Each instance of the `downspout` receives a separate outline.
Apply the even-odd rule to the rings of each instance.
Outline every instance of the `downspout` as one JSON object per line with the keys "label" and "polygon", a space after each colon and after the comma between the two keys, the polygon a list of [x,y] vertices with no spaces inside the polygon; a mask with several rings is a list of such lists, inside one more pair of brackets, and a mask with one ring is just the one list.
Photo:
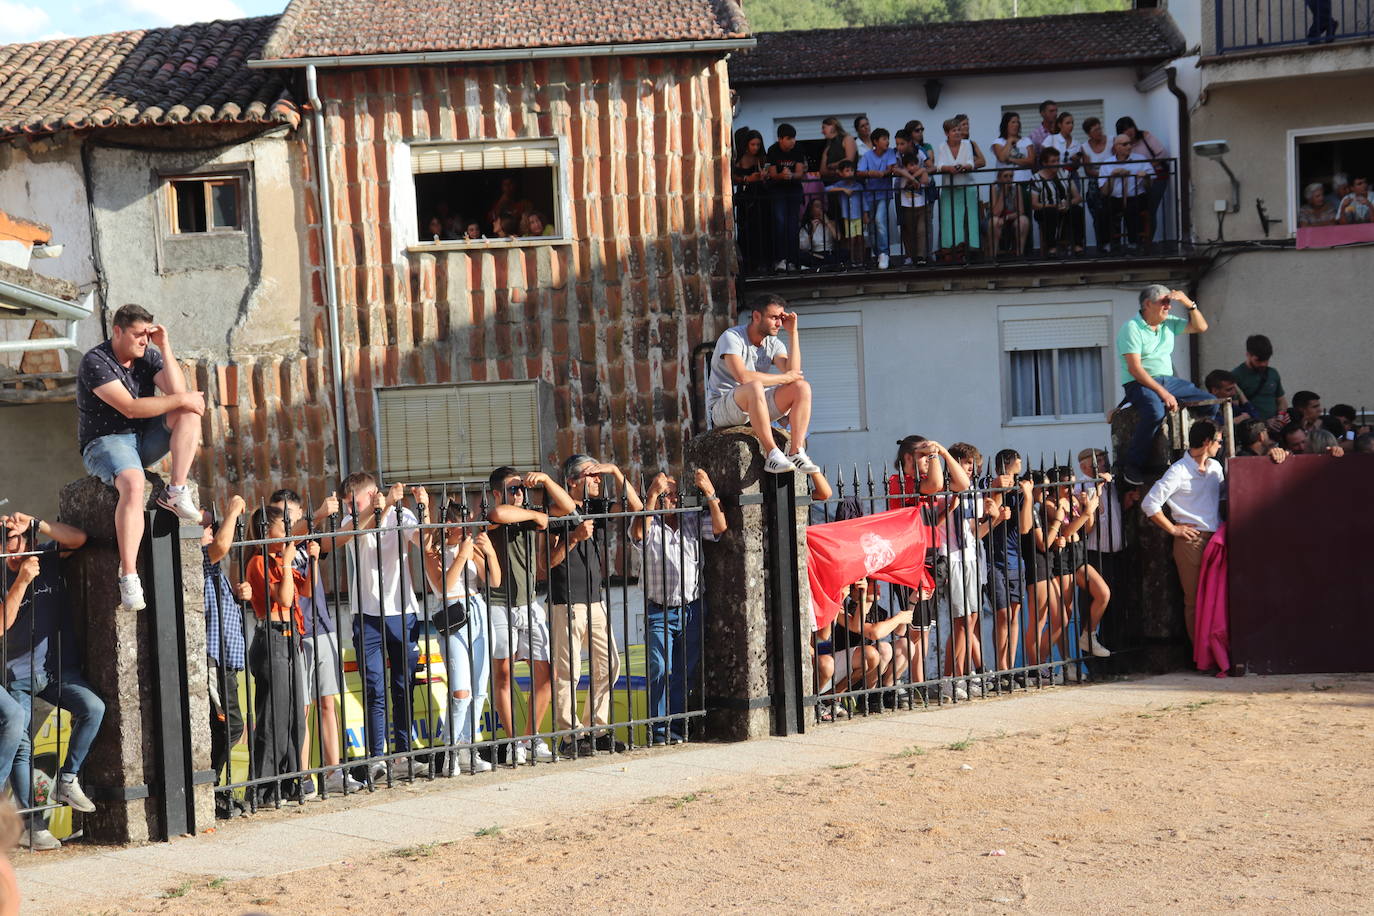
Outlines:
{"label": "downspout", "polygon": [[328,162],[326,125],[321,101],[319,97],[316,67],[312,64],[306,67],[306,81],[308,101],[311,108],[317,165],[316,182],[320,209],[324,260],[326,309],[329,333],[333,393],[335,404],[335,432],[339,480],[346,478],[350,474],[347,446],[347,409],[344,397],[342,353],[339,327],[334,235],[332,224],[332,203]]}
{"label": "downspout", "polygon": [[1178,99],[1179,111],[1178,135],[1180,140],[1178,161],[1179,169],[1180,235],[1181,240],[1192,240],[1191,193],[1191,136],[1189,107],[1186,95],[1177,84],[1177,67],[1165,67],[1166,85],[1169,91]]}

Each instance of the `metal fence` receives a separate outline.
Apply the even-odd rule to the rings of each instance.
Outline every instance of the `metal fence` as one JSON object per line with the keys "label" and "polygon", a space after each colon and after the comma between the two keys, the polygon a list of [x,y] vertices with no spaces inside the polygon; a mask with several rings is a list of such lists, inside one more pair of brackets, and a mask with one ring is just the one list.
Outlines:
{"label": "metal fence", "polygon": [[1249,2],[1234,0],[1215,0],[1216,53],[1221,54],[1363,38],[1374,35],[1374,5],[1368,0],[1256,0]]}
{"label": "metal fence", "polygon": [[1177,191],[1178,160],[1160,159],[1129,164],[1147,175],[1112,175],[1112,162],[1076,165],[1044,175],[1027,170],[981,169],[958,176],[943,176],[921,189],[899,187],[890,179],[855,179],[845,182],[757,182],[735,188],[735,225],[743,272],[747,276],[825,271],[1011,263],[1051,259],[1120,257],[1177,253],[1182,239]]}
{"label": "metal fence", "polygon": [[[242,518],[225,519],[235,530],[225,561],[239,583],[212,619],[224,648],[232,628],[243,627],[247,677],[222,660],[211,670],[217,806],[222,814],[321,795],[368,791],[396,780],[432,779],[695,740],[702,732],[701,642],[709,607],[703,587],[702,543],[715,535],[707,510],[672,497],[636,512],[624,496],[584,500],[572,515],[546,515],[539,485],[531,480],[499,495],[484,489],[456,488],[417,503],[414,491],[397,504],[370,491],[358,520],[347,503],[317,526],[296,504],[259,505],[244,531]],[[230,585],[210,553],[206,556],[208,599]],[[282,588],[289,563],[301,613],[287,613]],[[491,523],[513,499],[528,518],[515,524]]]}

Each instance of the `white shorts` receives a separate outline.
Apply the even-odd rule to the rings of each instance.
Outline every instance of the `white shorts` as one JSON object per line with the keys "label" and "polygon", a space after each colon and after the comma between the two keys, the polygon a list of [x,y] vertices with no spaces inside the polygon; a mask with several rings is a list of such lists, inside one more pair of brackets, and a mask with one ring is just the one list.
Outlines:
{"label": "white shorts", "polygon": [[[543,661],[550,660],[550,638],[547,611],[537,602],[532,602],[528,605],[512,607],[493,605],[488,609],[490,625],[492,658]],[[513,648],[511,634],[513,629],[515,634]]]}
{"label": "white shorts", "polygon": [[[710,409],[711,428],[723,428],[737,426],[745,426],[750,424],[749,415],[736,403],[733,390],[717,399]],[[765,387],[765,399],[768,407],[770,420],[775,421],[783,417],[786,412],[779,409],[776,401],[778,386]]]}
{"label": "white shorts", "polygon": [[982,585],[986,582],[986,570],[982,568],[977,557],[966,552],[962,555],[956,555],[949,558],[949,581],[947,590],[940,590],[940,599],[941,609],[952,619],[959,619],[979,613],[983,595]]}

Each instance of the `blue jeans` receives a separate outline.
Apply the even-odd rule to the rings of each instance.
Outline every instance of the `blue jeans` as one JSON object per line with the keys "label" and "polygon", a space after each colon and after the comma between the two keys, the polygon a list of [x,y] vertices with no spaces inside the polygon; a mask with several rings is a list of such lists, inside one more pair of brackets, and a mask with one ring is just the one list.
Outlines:
{"label": "blue jeans", "polygon": [[21,744],[27,736],[29,700],[26,696],[21,703],[4,690],[0,690],[0,788],[9,779]]}
{"label": "blue jeans", "polygon": [[889,249],[889,221],[891,205],[891,192],[866,192],[865,210],[870,220],[867,235],[875,256],[887,254]]}
{"label": "blue jeans", "polygon": [[[1150,458],[1152,442],[1167,412],[1162,401],[1154,391],[1132,381],[1124,385],[1125,396],[1137,410],[1139,418],[1126,452],[1125,465],[1134,468],[1143,468]],[[1153,379],[1160,384],[1182,404],[1212,398],[1211,394],[1199,388],[1187,380],[1172,376],[1157,376]],[[1213,417],[1217,411],[1213,408]]]}
{"label": "blue jeans", "polygon": [[158,462],[170,452],[171,434],[162,416],[145,420],[142,431],[110,434],[91,440],[86,446],[82,454],[84,468],[110,486],[119,472],[126,470],[142,470]]}
{"label": "blue jeans", "polygon": [[[488,695],[489,641],[487,610],[482,599],[474,596],[468,599],[469,620],[464,627],[451,631],[446,637],[444,653],[450,694],[448,702],[448,744],[468,744],[480,738],[482,709]],[[455,696],[458,691],[468,692],[467,698]]]}
{"label": "blue jeans", "polygon": [[[649,713],[652,718],[686,713],[688,689],[696,679],[701,657],[701,604],[699,599],[683,606],[666,607],[651,601],[647,602],[646,629],[649,681]],[[670,730],[674,737],[685,737],[687,720],[678,719],[671,722],[656,722],[651,726],[654,740],[667,739]]]}
{"label": "blue jeans", "polygon": [[[354,618],[353,630],[355,654],[360,653],[359,669],[364,685],[368,752],[370,757],[386,753],[384,737],[389,733],[393,752],[410,750],[412,721],[412,675],[418,662],[419,653],[416,641],[416,618],[414,614],[388,615],[357,614]],[[392,712],[389,731],[388,726],[386,690],[389,685]],[[384,671],[384,656],[390,671]]]}
{"label": "blue jeans", "polygon": [[32,807],[34,801],[31,790],[32,742],[29,732],[31,707],[30,692],[52,704],[66,710],[70,718],[70,732],[66,756],[59,773],[76,775],[82,767],[103,719],[106,705],[81,676],[64,673],[61,685],[49,681],[44,671],[34,677],[13,679],[7,686],[9,697],[16,702],[21,713],[23,726],[10,777],[14,794],[21,807]]}
{"label": "blue jeans", "polygon": [[775,260],[786,260],[796,264],[799,260],[799,242],[801,209],[803,197],[801,189],[796,182],[790,182],[791,187],[772,190],[772,202],[774,254]]}

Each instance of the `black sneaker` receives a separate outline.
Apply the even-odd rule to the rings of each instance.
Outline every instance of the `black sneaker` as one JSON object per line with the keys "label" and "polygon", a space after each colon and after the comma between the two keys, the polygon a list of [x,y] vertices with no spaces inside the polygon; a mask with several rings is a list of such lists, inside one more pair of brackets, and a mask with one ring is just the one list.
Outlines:
{"label": "black sneaker", "polygon": [[590,738],[586,736],[581,736],[575,742],[566,738],[559,742],[558,755],[566,758],[591,756],[594,752],[594,747]]}
{"label": "black sneaker", "polygon": [[616,739],[611,734],[604,734],[596,737],[594,743],[595,749],[599,751],[619,753],[624,752],[628,749],[626,744]]}

